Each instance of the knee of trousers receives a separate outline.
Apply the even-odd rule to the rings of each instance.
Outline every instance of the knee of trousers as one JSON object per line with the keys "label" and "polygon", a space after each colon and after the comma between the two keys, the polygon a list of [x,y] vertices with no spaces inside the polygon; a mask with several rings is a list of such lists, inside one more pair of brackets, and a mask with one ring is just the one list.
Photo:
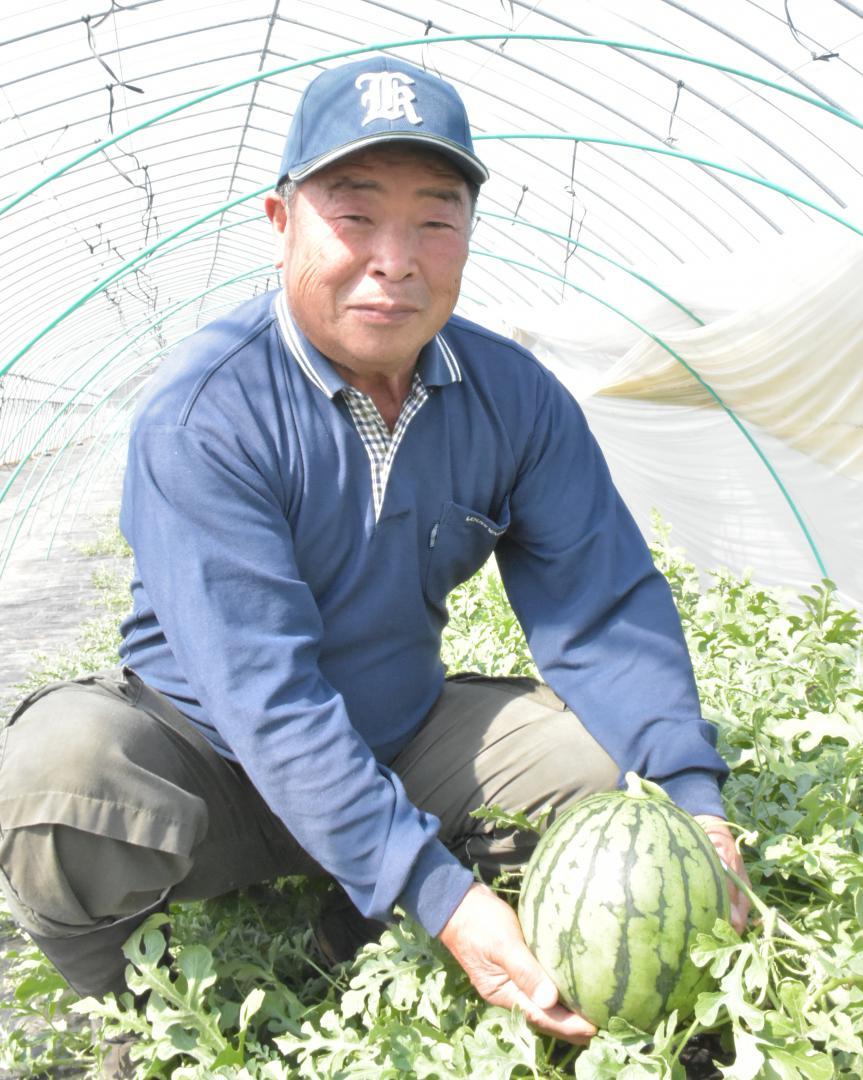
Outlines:
{"label": "knee of trousers", "polygon": [[207,810],[204,801],[178,784],[174,747],[159,726],[127,704],[66,687],[36,699],[0,734],[0,883],[14,918],[29,932],[48,937],[72,936],[148,908],[188,874],[194,849],[207,834]]}
{"label": "knee of trousers", "polygon": [[441,808],[443,818],[454,825],[481,804],[496,805],[509,812],[524,811],[530,816],[549,806],[557,814],[567,809],[586,796],[615,788],[620,778],[620,767],[581,722],[547,687],[542,686],[532,693],[515,696],[473,740],[465,739],[457,751],[462,758],[445,764],[441,772],[455,779],[450,795],[451,807]]}
{"label": "knee of trousers", "polygon": [[[509,812],[525,811],[530,818],[549,807],[552,821],[587,796],[615,789],[621,776],[619,766],[570,711],[561,709],[547,714],[516,734],[505,765],[494,771],[492,782],[485,787],[484,800],[487,805],[497,805]],[[536,846],[537,836],[531,832],[498,827],[479,821],[456,839],[450,848],[464,864],[476,868],[485,882],[491,882],[501,872],[512,871],[526,864]]]}
{"label": "knee of trousers", "polygon": [[480,805],[497,806],[510,813],[525,811],[530,817],[549,805],[557,815],[590,794],[615,788],[620,774],[619,766],[579,720],[548,687],[529,680],[498,680],[481,675],[449,682],[425,726],[393,765],[416,805],[435,814],[441,821],[440,838],[464,863],[478,864],[484,875],[525,862],[536,843],[532,834],[498,828],[470,816]]}
{"label": "knee of trousers", "polygon": [[540,778],[544,778],[547,787],[544,803],[553,807],[556,813],[565,810],[587,796],[616,789],[621,773],[620,767],[611,756],[587,730],[572,712],[565,710],[554,717],[538,754],[542,762],[537,771]]}

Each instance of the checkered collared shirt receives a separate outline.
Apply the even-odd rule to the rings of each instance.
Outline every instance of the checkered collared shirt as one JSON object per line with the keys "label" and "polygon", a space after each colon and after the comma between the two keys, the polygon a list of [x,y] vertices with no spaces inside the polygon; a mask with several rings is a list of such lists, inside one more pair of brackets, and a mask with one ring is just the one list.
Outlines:
{"label": "checkered collared shirt", "polygon": [[371,398],[353,386],[344,386],[342,393],[370,460],[372,475],[373,502],[376,522],[380,516],[389,472],[396,453],[410,421],[428,398],[428,393],[418,373],[415,370],[410,389],[404,402],[394,430],[390,432],[377,407]]}
{"label": "checkered collared shirt", "polygon": [[309,380],[331,399],[341,395],[367,453],[371,466],[373,507],[376,522],[380,519],[389,475],[397,452],[410,422],[429,397],[430,388],[462,381],[461,366],[442,334],[436,335],[433,343],[437,358],[431,368],[423,369],[426,381],[415,370],[411,386],[392,434],[372,399],[344,381],[324,358],[315,359],[316,353],[305,345],[289,312],[284,291],[279,290],[274,307],[283,338],[291,353]]}

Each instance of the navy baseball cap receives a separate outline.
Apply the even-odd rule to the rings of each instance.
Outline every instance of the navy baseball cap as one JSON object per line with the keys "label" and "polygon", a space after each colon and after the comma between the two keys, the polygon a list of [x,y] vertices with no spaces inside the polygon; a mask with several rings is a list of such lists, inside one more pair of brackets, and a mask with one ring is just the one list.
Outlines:
{"label": "navy baseball cap", "polygon": [[447,156],[471,180],[481,185],[490,175],[474,152],[465,106],[454,87],[442,79],[401,60],[385,56],[374,56],[323,71],[306,87],[292,121],[281,163],[278,183],[287,179],[300,181],[342,157],[371,146],[402,142],[425,146]]}

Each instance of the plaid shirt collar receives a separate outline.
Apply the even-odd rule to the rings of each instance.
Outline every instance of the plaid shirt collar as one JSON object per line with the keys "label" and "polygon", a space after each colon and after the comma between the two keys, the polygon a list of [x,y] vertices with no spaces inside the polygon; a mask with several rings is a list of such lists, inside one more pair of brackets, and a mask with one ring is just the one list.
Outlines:
{"label": "plaid shirt collar", "polygon": [[[274,301],[274,308],[279,329],[289,352],[293,355],[308,379],[330,398],[345,390],[349,385],[337,372],[329,360],[313,346],[297,326],[289,311],[284,290],[280,288]],[[416,369],[425,387],[442,386],[461,381],[462,375],[458,360],[442,334],[438,333],[420,352]]]}

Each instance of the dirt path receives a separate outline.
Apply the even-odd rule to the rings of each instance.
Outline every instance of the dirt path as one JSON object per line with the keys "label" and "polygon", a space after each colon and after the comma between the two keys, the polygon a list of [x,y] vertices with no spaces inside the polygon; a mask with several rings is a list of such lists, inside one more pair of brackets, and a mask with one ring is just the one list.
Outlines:
{"label": "dirt path", "polygon": [[[34,668],[36,653],[53,654],[73,642],[80,627],[92,615],[91,604],[97,592],[93,584],[94,571],[116,565],[117,560],[111,556],[86,555],[81,550],[96,541],[116,515],[121,491],[121,470],[114,467],[74,488],[64,478],[73,475],[77,458],[83,460],[87,445],[67,451],[62,470],[56,469],[57,479],[46,483],[39,495],[35,510],[27,513],[27,504],[47,463],[44,457],[15,479],[5,499],[0,502],[0,660],[0,718],[4,717],[17,697],[15,686]],[[12,476],[12,467],[0,466],[0,493]]]}
{"label": "dirt path", "polygon": [[[84,549],[95,544],[114,522],[119,504],[122,475],[115,461],[99,476],[72,485],[69,479],[87,459],[87,444],[67,451],[62,462],[39,488],[53,462],[48,454],[14,477],[12,466],[0,466],[0,493],[13,481],[0,506],[0,664],[0,722],[6,718],[20,697],[16,688],[36,667],[39,653],[51,657],[75,643],[82,625],[93,616],[92,606],[99,593],[93,582],[95,571],[119,567],[123,561],[111,555],[86,554]],[[0,1033],[11,1021],[10,1015],[1,1004],[14,989],[4,982],[4,954],[14,939],[5,934],[0,940]],[[56,1077],[82,1075],[74,1070],[59,1070]],[[15,1075],[0,1069],[0,1080],[10,1080]],[[33,1037],[38,1038],[38,1021],[33,1021]]]}

